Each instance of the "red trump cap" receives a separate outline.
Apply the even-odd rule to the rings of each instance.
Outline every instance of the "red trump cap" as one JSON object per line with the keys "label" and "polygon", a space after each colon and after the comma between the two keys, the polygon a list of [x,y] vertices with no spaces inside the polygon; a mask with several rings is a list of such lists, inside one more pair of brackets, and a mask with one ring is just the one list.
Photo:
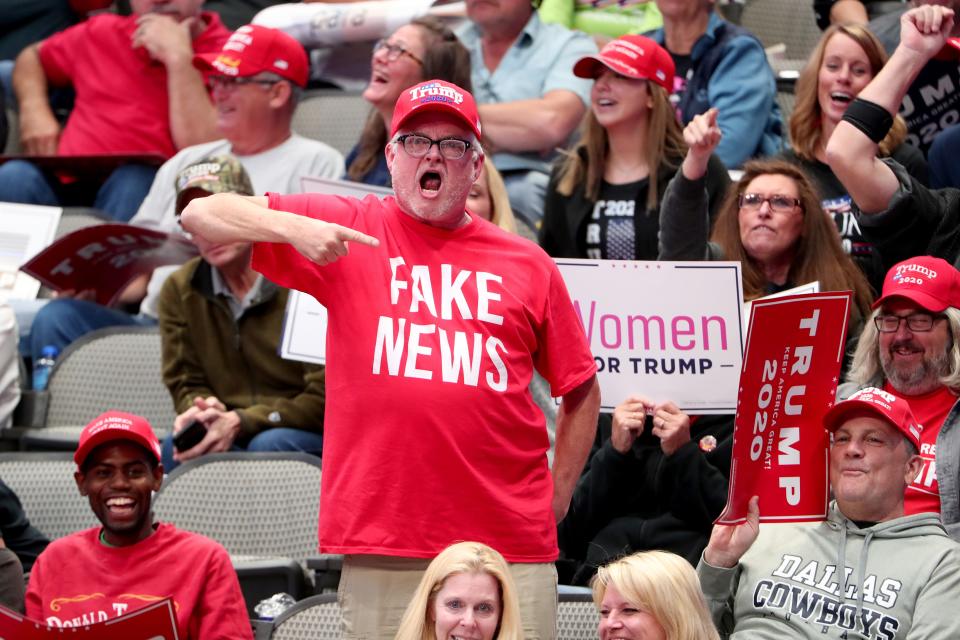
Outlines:
{"label": "red trump cap", "polygon": [[868,412],[889,423],[901,432],[919,451],[921,434],[923,427],[917,422],[906,400],[875,387],[870,387],[857,391],[846,400],[838,403],[825,414],[823,422],[826,429],[833,432],[846,422],[851,413],[860,412]]}
{"label": "red trump cap", "polygon": [[604,66],[628,78],[649,80],[655,82],[669,92],[673,89],[675,70],[675,63],[667,51],[650,38],[637,35],[626,35],[610,42],[596,55],[583,57],[574,64],[573,72],[576,76],[584,78],[596,78]]}
{"label": "red trump cap", "polygon": [[229,77],[248,77],[263,72],[272,72],[302,87],[306,86],[308,79],[308,59],[303,46],[294,38],[279,30],[257,25],[246,25],[237,29],[225,43],[220,53],[198,54],[193,57],[193,65],[203,71],[213,71]]}
{"label": "red trump cap", "polygon": [[472,95],[467,91],[452,83],[435,79],[420,83],[403,91],[397,99],[391,124],[391,138],[396,134],[407,120],[418,113],[431,112],[444,112],[455,116],[468,126],[479,140],[481,136],[481,126],[476,104]]}
{"label": "red trump cap", "polygon": [[93,449],[102,444],[119,440],[124,440],[140,445],[152,454],[159,464],[161,457],[161,449],[160,444],[149,422],[143,417],[119,411],[109,411],[102,414],[85,426],[81,433],[78,447],[74,455],[75,463],[80,467]]}

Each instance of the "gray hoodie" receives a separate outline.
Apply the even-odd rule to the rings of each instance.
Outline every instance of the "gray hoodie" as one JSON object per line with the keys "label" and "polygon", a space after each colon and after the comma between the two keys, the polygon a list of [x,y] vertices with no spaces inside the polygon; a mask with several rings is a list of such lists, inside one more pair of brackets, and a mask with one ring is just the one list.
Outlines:
{"label": "gray hoodie", "polygon": [[827,521],[808,524],[762,524],[760,536],[734,569],[713,568],[702,560],[697,569],[705,596],[722,637],[756,640],[814,639],[939,640],[960,639],[960,546],[947,536],[936,514],[920,514],[902,517],[861,529],[841,513],[833,502]]}

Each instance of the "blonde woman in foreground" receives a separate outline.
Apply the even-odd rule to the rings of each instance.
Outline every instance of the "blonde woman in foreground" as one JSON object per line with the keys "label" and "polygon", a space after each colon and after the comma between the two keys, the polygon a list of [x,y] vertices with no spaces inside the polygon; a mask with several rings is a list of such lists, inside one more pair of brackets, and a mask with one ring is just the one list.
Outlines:
{"label": "blonde woman in foreground", "polygon": [[615,638],[631,638],[635,640],[719,640],[719,635],[713,624],[696,574],[692,566],[682,557],[664,551],[648,551],[630,555],[600,568],[592,584],[594,601],[600,613],[599,634],[600,640],[611,640]]}
{"label": "blonde woman in foreground", "polygon": [[395,640],[451,640],[455,637],[476,640],[524,640],[515,585],[506,562],[499,552],[484,544],[475,542],[460,542],[446,548],[430,563],[403,617]]}

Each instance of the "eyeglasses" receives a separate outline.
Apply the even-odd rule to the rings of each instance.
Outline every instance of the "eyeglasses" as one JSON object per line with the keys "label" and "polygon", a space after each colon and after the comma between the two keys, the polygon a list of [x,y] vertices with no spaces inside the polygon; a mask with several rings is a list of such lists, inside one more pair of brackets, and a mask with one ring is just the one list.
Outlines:
{"label": "eyeglasses", "polygon": [[232,89],[238,86],[250,84],[258,84],[264,86],[272,86],[280,81],[253,77],[235,77],[229,76],[215,75],[207,77],[207,84],[210,89]]}
{"label": "eyeglasses", "polygon": [[404,134],[395,139],[402,144],[407,154],[415,158],[420,158],[426,156],[433,145],[437,145],[440,152],[443,157],[450,160],[457,160],[463,157],[467,150],[472,146],[469,141],[452,137],[435,140],[428,137],[416,134]]}
{"label": "eyeglasses", "polygon": [[375,54],[382,49],[386,50],[386,57],[388,61],[393,62],[403,55],[407,56],[423,67],[423,61],[415,55],[402,46],[388,42],[384,39],[380,39],[375,44],[373,48],[373,53]]}
{"label": "eyeglasses", "polygon": [[801,203],[800,199],[777,194],[769,196],[765,196],[757,193],[741,193],[739,196],[739,208],[747,210],[759,210],[764,202],[768,203],[771,210],[777,212],[784,213],[792,211],[795,207],[799,207]]}
{"label": "eyeglasses", "polygon": [[877,329],[882,333],[894,333],[898,331],[901,323],[905,321],[909,330],[913,332],[927,332],[931,331],[936,320],[942,319],[946,316],[940,315],[933,315],[925,313],[916,313],[907,316],[885,315],[879,315],[874,318],[874,322]]}

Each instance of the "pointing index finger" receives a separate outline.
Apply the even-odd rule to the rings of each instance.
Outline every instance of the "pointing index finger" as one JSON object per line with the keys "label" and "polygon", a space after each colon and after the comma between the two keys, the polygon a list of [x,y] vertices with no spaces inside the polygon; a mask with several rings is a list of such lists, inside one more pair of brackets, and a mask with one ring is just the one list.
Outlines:
{"label": "pointing index finger", "polygon": [[379,246],[379,240],[376,238],[363,233],[356,230],[341,226],[337,230],[337,235],[340,240],[358,243],[373,247]]}

